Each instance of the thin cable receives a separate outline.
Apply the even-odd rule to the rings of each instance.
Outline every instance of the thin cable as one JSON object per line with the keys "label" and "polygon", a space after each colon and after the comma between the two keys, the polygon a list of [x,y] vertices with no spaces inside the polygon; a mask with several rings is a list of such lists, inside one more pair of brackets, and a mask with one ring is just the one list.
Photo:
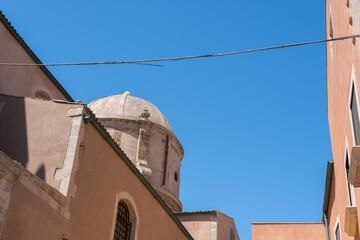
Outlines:
{"label": "thin cable", "polygon": [[0,66],[72,66],[79,65],[77,66],[94,65],[100,65],[123,64],[136,64],[147,65],[161,67],[163,65],[153,64],[150,63],[154,62],[176,61],[202,58],[215,57],[234,55],[255,52],[271,50],[283,48],[295,47],[300,46],[321,43],[326,42],[330,42],[349,39],[358,38],[360,37],[360,34],[355,35],[330,39],[314,41],[305,42],[290,44],[254,49],[238,51],[225,53],[211,54],[191,56],[179,57],[170,58],[148,59],[139,60],[121,61],[96,62],[88,62],[66,63],[50,63],[46,64],[40,63],[41,64],[23,63],[0,63]]}

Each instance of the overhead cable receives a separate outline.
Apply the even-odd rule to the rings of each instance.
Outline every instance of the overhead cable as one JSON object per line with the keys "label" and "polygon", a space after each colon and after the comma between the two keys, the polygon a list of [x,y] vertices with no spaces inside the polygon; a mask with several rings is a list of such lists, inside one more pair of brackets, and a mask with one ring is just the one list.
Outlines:
{"label": "overhead cable", "polygon": [[191,56],[177,57],[169,58],[147,59],[140,60],[118,61],[96,62],[86,62],[64,63],[0,63],[0,67],[3,66],[63,66],[74,66],[101,65],[124,64],[137,64],[155,66],[162,67],[162,65],[154,64],[152,63],[157,62],[176,61],[202,58],[217,57],[241,54],[255,52],[271,50],[307,45],[327,42],[331,42],[349,39],[359,38],[360,34],[357,35],[347,36],[344,37],[334,38],[323,40],[303,42],[291,44],[280,45],[269,47],[246,50],[232,52],[212,54],[199,55]]}

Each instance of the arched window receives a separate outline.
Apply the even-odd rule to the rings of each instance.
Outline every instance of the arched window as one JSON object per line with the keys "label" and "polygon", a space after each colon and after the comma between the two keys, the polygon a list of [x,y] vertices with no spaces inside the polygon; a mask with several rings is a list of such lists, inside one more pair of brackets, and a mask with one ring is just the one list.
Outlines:
{"label": "arched window", "polygon": [[48,93],[47,93],[44,91],[40,90],[36,92],[34,97],[37,98],[49,100],[51,100],[51,98]]}
{"label": "arched window", "polygon": [[116,220],[114,234],[114,240],[129,240],[130,238],[131,225],[130,218],[129,210],[125,202],[121,201],[120,201],[118,205]]}

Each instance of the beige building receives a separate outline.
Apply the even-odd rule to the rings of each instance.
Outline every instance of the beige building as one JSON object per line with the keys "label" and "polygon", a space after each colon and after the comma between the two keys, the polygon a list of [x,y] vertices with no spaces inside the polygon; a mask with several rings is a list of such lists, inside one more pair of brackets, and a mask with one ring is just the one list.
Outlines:
{"label": "beige building", "polygon": [[[127,92],[123,94],[101,98],[89,104],[76,103],[45,66],[21,67],[8,67],[0,66],[0,238],[4,240],[23,239],[59,239],[63,240],[88,239],[207,239],[239,239],[233,219],[218,211],[190,212],[182,212],[182,206],[179,197],[181,166],[184,150],[165,117],[154,105]],[[0,62],[17,63],[42,63],[0,11]]]}

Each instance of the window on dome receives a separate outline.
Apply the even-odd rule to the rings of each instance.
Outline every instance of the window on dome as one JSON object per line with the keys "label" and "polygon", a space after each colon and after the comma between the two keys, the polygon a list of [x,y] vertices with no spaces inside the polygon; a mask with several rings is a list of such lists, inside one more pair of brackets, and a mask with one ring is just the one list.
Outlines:
{"label": "window on dome", "polygon": [[178,180],[178,173],[176,171],[174,174],[174,178],[177,183]]}

